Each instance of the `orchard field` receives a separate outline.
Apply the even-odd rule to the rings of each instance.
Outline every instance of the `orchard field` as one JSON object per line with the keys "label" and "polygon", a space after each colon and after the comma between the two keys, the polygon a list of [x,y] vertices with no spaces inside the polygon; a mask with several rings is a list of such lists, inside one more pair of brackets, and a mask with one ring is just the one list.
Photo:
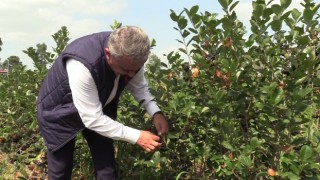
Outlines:
{"label": "orchard field", "polygon": [[[249,28],[240,22],[234,9],[240,1],[230,0],[218,0],[224,12],[223,16],[210,12],[200,12],[197,5],[179,12],[171,11],[170,17],[176,24],[176,29],[182,48],[166,53],[167,63],[161,62],[159,57],[151,55],[146,67],[146,74],[151,90],[170,123],[170,133],[162,139],[164,145],[157,152],[150,154],[143,152],[139,147],[122,142],[115,142],[117,166],[117,172],[119,179],[244,179],[320,179],[320,133],[319,129],[320,109],[320,19],[319,9],[320,4],[312,0],[304,0],[303,11],[288,8],[292,0],[280,0],[280,4],[274,4],[265,0],[252,0],[253,10]],[[52,36],[57,46],[50,52],[45,44],[38,44],[23,51],[34,61],[34,70],[27,69],[15,55],[2,62],[3,67],[10,66],[9,75],[0,75],[0,179],[46,179],[46,163],[44,143],[39,134],[37,125],[35,103],[39,87],[50,66],[59,53],[63,51],[69,40],[67,27],[62,27]],[[141,108],[128,93],[124,92],[121,98],[118,114],[118,120],[129,126],[154,131],[151,119]],[[73,179],[94,179],[90,154],[84,140],[79,135],[76,146]],[[115,21],[111,28],[118,28],[122,24]]]}

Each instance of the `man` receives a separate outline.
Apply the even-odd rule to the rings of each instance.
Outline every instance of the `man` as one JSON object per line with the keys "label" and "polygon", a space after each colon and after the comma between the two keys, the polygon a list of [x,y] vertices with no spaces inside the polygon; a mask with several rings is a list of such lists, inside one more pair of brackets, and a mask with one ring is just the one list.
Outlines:
{"label": "man", "polygon": [[143,66],[147,59],[150,51],[150,42],[147,35],[139,28],[134,26],[126,26],[118,29],[113,32],[105,32],[97,33],[79,38],[69,44],[61,55],[56,60],[45,78],[39,93],[37,104],[37,111],[40,130],[47,147],[48,176],[49,180],[58,179],[71,179],[73,156],[76,135],[81,131],[90,148],[93,160],[96,179],[115,179],[115,164],[113,144],[113,140],[120,140],[139,145],[145,151],[152,152],[161,146],[160,137],[147,131],[139,130],[124,125],[116,121],[117,107],[120,95],[124,88],[127,87],[134,97],[147,111],[153,118],[154,124],[159,135],[168,133],[168,125],[167,121],[154,101],[154,97],[150,94],[144,74]]}

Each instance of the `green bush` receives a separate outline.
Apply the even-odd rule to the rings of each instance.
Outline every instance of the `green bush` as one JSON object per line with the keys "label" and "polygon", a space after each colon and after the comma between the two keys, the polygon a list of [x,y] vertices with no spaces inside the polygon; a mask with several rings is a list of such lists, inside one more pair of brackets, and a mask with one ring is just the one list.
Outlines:
{"label": "green bush", "polygon": [[[242,22],[238,20],[234,8],[239,1],[225,0],[219,0],[225,14],[221,19],[217,14],[206,12],[198,12],[199,7],[195,6],[178,13],[171,11],[170,17],[177,25],[176,30],[181,36],[180,42],[183,47],[176,52],[172,52],[167,55],[168,64],[162,64],[161,68],[149,67],[152,71],[146,72],[153,92],[171,124],[171,131],[166,140],[165,146],[151,157],[134,149],[128,152],[127,148],[123,150],[119,159],[130,161],[121,163],[127,165],[135,164],[134,172],[124,177],[134,177],[166,179],[176,178],[207,179],[252,179],[267,178],[273,175],[270,171],[276,171],[276,176],[283,179],[318,179],[320,171],[319,156],[319,89],[320,85],[319,30],[318,10],[320,5],[307,0],[303,3],[304,9],[301,13],[298,9],[287,10],[292,1],[284,0],[279,4],[274,4],[261,0],[253,1],[253,11],[251,19],[251,32],[247,32]],[[149,118],[143,118],[144,111],[137,116],[138,109],[137,105],[128,106],[128,98],[122,101],[124,106],[120,113],[122,121],[128,123],[128,119],[132,119],[132,124],[143,127]],[[199,76],[193,78],[191,72],[195,69],[201,70]],[[125,158],[125,153],[130,154]]]}

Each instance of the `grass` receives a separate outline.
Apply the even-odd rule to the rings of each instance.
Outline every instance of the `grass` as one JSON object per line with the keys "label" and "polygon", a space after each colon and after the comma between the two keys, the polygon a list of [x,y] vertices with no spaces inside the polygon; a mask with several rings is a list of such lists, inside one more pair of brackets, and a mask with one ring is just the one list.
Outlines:
{"label": "grass", "polygon": [[8,155],[1,152],[0,153],[0,180],[18,179],[18,175],[19,176],[17,168],[13,165],[15,164],[10,163],[10,159],[9,159]]}
{"label": "grass", "polygon": [[10,157],[11,156],[0,151],[0,180],[27,180],[47,180],[46,173],[44,173],[36,164],[22,165],[21,164],[17,165],[15,164],[20,162],[11,162]]}

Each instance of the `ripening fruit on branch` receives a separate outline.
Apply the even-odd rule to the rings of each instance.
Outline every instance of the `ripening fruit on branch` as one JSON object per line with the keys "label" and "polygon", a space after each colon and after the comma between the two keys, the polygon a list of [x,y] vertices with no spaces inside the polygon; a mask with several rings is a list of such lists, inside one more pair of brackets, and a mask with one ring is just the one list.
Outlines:
{"label": "ripening fruit on branch", "polygon": [[216,77],[220,78],[221,76],[221,71],[217,69],[215,73]]}
{"label": "ripening fruit on branch", "polygon": [[194,67],[191,69],[192,75],[193,78],[197,78],[199,76],[200,72],[198,67]]}
{"label": "ripening fruit on branch", "polygon": [[278,87],[282,89],[284,89],[286,85],[285,84],[283,81],[281,81],[278,83]]}
{"label": "ripening fruit on branch", "polygon": [[226,39],[222,41],[222,46],[225,47],[229,47],[233,45],[233,41],[231,37],[227,37]]}
{"label": "ripening fruit on branch", "polygon": [[271,168],[270,167],[267,171],[269,176],[273,176],[271,177],[276,176],[276,171]]}
{"label": "ripening fruit on branch", "polygon": [[172,79],[174,74],[172,73],[174,72],[169,72],[168,75],[168,79]]}
{"label": "ripening fruit on branch", "polygon": [[233,160],[234,156],[233,157],[233,152],[229,152],[228,156],[230,160]]}

